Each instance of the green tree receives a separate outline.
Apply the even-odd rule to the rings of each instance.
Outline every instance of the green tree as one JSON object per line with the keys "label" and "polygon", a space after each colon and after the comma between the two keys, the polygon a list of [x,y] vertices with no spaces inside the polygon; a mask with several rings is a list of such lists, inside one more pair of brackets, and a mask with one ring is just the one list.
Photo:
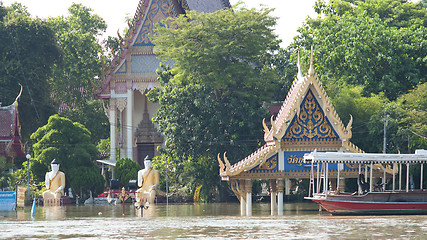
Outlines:
{"label": "green tree", "polygon": [[[367,97],[371,93],[384,92],[386,97],[392,100],[414,88],[417,84],[426,82],[427,70],[427,33],[426,26],[427,12],[421,3],[414,4],[407,1],[391,0],[351,1],[340,0],[326,4],[320,1],[316,3],[315,9],[322,17],[307,20],[306,24],[299,29],[300,34],[290,48],[295,50],[302,49],[308,49],[312,44],[315,48],[315,57],[316,71],[324,83],[329,81],[333,84],[339,84],[344,83],[363,86],[364,93]],[[306,60],[310,56],[304,54]]]}
{"label": "green tree", "polygon": [[102,65],[102,48],[97,39],[105,30],[106,26],[105,21],[97,15],[92,13],[92,9],[85,7],[81,4],[72,4],[68,10],[70,14],[65,17],[62,16],[54,18],[49,18],[48,21],[56,33],[59,45],[62,51],[63,62],[54,66],[54,76],[49,80],[54,94],[54,100],[57,106],[61,105],[70,109],[77,108],[86,105],[88,101],[92,99],[92,82],[101,75]]}
{"label": "green tree", "polygon": [[104,180],[98,168],[93,161],[97,158],[98,154],[96,147],[90,140],[90,132],[84,126],[79,123],[73,122],[69,119],[53,115],[49,119],[47,124],[41,127],[30,136],[34,143],[33,145],[34,157],[31,162],[31,169],[36,182],[44,181],[44,176],[52,159],[56,159],[60,162],[62,171],[66,174],[67,180],[67,185],[71,187],[74,193],[83,192],[90,190],[96,194],[103,191],[104,184]]}
{"label": "green tree", "polygon": [[400,96],[397,101],[401,109],[401,110],[405,112],[404,117],[401,118],[399,122],[400,127],[399,132],[400,132],[408,137],[409,143],[408,141],[409,151],[411,153],[416,149],[427,149],[427,83],[423,83],[418,86],[413,90],[407,94]]}
{"label": "green tree", "polygon": [[[374,115],[380,115],[384,113],[384,106],[388,101],[381,92],[379,95],[372,94],[368,97],[363,96],[362,91],[364,87],[358,86],[349,86],[344,84],[340,86],[328,86],[328,93],[334,105],[337,112],[344,124],[350,121],[350,114],[353,118],[352,131],[352,137],[351,142],[360,148],[367,152],[378,152],[382,150],[379,146],[382,146],[380,141],[378,145],[378,136],[374,136],[374,138],[367,137],[369,134],[369,122]],[[383,122],[380,119],[379,122]]]}
{"label": "green tree", "polygon": [[8,164],[5,157],[0,157],[0,189],[2,189],[10,185],[8,183],[10,177],[9,168],[11,167],[10,164]]}
{"label": "green tree", "polygon": [[101,101],[99,100],[92,100],[85,103],[81,105],[77,108],[70,109],[66,111],[61,112],[59,115],[67,118],[75,122],[78,122],[85,126],[91,133],[91,143],[97,144],[102,139],[108,138],[110,129],[109,125],[109,121],[106,115]]}
{"label": "green tree", "polygon": [[104,139],[100,139],[99,143],[97,145],[98,152],[100,153],[100,158],[103,159],[109,159],[110,157],[110,139],[108,138]]}
{"label": "green tree", "polygon": [[374,148],[382,150],[383,141],[378,141],[379,137],[384,135],[384,114],[387,114],[387,143],[387,152],[392,152],[413,153],[417,149],[427,149],[427,123],[426,119],[427,115],[427,95],[427,83],[420,84],[420,85],[408,93],[400,96],[396,101],[385,104],[383,110],[372,115],[368,125],[370,133],[367,137],[371,139],[377,139],[377,143],[371,141]]}
{"label": "green tree", "polygon": [[174,173],[183,179],[182,185],[193,188],[201,184],[205,186],[202,190],[202,197],[212,199],[219,191],[217,155],[226,151],[229,158],[233,163],[240,160],[259,146],[263,135],[260,125],[267,112],[262,106],[263,101],[271,101],[272,95],[273,83],[278,81],[277,70],[272,66],[274,51],[278,49],[278,42],[272,30],[276,19],[270,16],[271,9],[254,10],[240,9],[226,9],[207,14],[192,12],[168,20],[163,23],[169,27],[156,26],[156,35],[151,36],[155,45],[155,52],[160,58],[174,61],[174,69],[166,68],[159,72],[159,80],[162,85],[162,89],[155,89],[149,92],[149,99],[160,103],[160,107],[154,118],[154,122],[159,124],[159,129],[166,135],[166,148],[172,159],[178,159],[180,168],[176,168]]}
{"label": "green tree", "polygon": [[136,162],[128,158],[123,158],[119,160],[118,160],[116,164],[116,166],[114,170],[114,177],[119,180],[121,184],[123,187],[127,187],[129,183],[129,180],[137,180],[138,175],[138,171],[141,169],[140,165]]}
{"label": "green tree", "polygon": [[56,42],[55,34],[47,23],[40,19],[32,19],[26,8],[20,4],[14,4],[9,7],[5,7],[0,3],[0,98],[3,104],[12,104],[20,90],[20,83],[25,88],[19,101],[19,114],[22,131],[23,143],[29,139],[30,134],[45,123],[54,110],[50,101],[50,94],[48,80],[52,75],[52,67],[60,61],[60,52]]}

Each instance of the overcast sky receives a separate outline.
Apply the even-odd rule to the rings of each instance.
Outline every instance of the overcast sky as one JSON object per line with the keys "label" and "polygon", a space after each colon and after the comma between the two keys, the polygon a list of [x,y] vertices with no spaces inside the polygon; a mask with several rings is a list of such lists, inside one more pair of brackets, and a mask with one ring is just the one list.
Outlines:
{"label": "overcast sky", "polygon": [[[26,6],[33,17],[37,16],[41,18],[54,17],[67,14],[67,9],[73,2],[82,4],[93,9],[95,14],[97,14],[107,22],[107,30],[106,35],[115,36],[118,29],[121,31],[126,27],[125,19],[126,15],[133,16],[136,10],[139,0],[122,0],[118,1],[108,0],[0,0],[7,6],[14,2],[19,2]],[[283,42],[281,47],[285,47],[291,43],[293,37],[297,34],[296,30],[302,23],[308,15],[315,16],[313,7],[315,0],[269,0],[265,1],[259,0],[242,0],[248,8],[258,8],[261,3],[270,8],[276,8],[272,15],[279,17],[276,29],[276,33]],[[238,0],[229,0],[232,5],[238,2]]]}

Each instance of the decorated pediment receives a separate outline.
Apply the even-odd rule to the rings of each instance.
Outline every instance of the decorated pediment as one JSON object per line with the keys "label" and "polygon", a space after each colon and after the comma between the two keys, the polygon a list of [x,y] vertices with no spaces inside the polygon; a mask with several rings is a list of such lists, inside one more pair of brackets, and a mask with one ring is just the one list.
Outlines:
{"label": "decorated pediment", "polygon": [[153,31],[155,23],[161,24],[160,21],[165,19],[170,16],[175,15],[169,5],[168,0],[156,0],[158,1],[152,0],[154,1],[150,1],[150,5],[148,7],[148,11],[144,18],[144,22],[141,27],[133,45],[134,46],[155,46],[148,37]]}
{"label": "decorated pediment", "polygon": [[337,140],[339,139],[338,135],[325,115],[323,110],[314,96],[312,90],[309,89],[307,93],[300,106],[300,112],[294,116],[282,139],[285,141],[294,140]]}

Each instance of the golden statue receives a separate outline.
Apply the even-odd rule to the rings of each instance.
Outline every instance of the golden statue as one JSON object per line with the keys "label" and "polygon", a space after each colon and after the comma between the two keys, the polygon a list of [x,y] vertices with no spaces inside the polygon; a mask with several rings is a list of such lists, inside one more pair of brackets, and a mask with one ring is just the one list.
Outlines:
{"label": "golden statue", "polygon": [[60,200],[63,195],[64,195],[65,181],[65,175],[63,172],[59,171],[59,166],[60,166],[59,162],[55,158],[51,163],[51,171],[46,173],[45,178],[45,182],[47,190],[43,192],[43,195],[44,205],[60,205]]}
{"label": "golden statue", "polygon": [[136,192],[136,200],[139,205],[139,206],[143,205],[143,202],[149,202],[150,204],[154,203],[154,202],[156,195],[156,188],[158,187],[159,183],[159,172],[156,170],[152,168],[152,163],[148,156],[144,159],[144,164],[145,168],[139,171],[138,172],[138,186],[140,187]]}

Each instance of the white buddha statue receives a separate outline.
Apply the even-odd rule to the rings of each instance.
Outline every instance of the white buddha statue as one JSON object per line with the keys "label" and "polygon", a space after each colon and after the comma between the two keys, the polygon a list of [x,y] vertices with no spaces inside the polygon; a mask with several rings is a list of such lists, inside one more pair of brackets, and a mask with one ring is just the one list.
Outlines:
{"label": "white buddha statue", "polygon": [[49,201],[49,203],[56,203],[53,205],[59,205],[60,201],[60,198],[64,195],[65,181],[65,174],[59,170],[60,165],[58,160],[54,159],[51,163],[51,171],[46,173],[45,177],[46,191],[43,192],[43,197],[45,205],[46,205],[47,201]]}
{"label": "white buddha statue", "polygon": [[159,183],[159,172],[156,170],[152,168],[152,163],[148,156],[144,159],[144,169],[138,171],[138,186],[140,187],[136,192],[136,200],[140,205],[141,206],[143,202],[147,202],[147,200],[150,204],[154,203],[154,202],[156,195],[156,188],[158,187]]}

